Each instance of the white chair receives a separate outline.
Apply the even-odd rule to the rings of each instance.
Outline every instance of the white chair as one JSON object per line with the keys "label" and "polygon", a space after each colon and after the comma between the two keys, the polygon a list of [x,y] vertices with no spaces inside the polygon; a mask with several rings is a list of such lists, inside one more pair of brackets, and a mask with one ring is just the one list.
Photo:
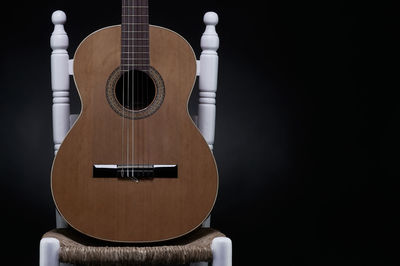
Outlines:
{"label": "white chair", "polygon": [[[51,81],[53,93],[53,132],[55,153],[57,153],[61,143],[78,115],[70,115],[69,92],[69,76],[73,74],[73,59],[70,59],[67,51],[69,41],[63,26],[67,19],[65,13],[61,11],[55,11],[52,16],[52,21],[55,27],[51,37],[51,47],[53,50],[51,57]],[[214,26],[218,23],[218,17],[216,13],[212,12],[207,12],[204,17],[204,21],[206,28],[201,40],[202,53],[197,63],[197,74],[199,77],[199,95],[198,116],[194,117],[195,122],[202,133],[210,148],[213,149],[215,126],[217,78],[218,72],[218,56],[216,51],[219,47],[219,39]],[[232,265],[232,243],[230,239],[226,237],[216,237],[212,239],[210,248],[212,253],[212,265],[217,266],[228,266]],[[41,239],[40,246],[40,266],[51,266],[60,265],[60,259],[59,255],[62,244],[58,238],[45,236]],[[57,228],[68,228],[67,224],[57,212],[56,219]],[[210,226],[210,218],[204,222],[203,227],[206,228]],[[207,262],[196,262],[191,265],[207,265]]]}

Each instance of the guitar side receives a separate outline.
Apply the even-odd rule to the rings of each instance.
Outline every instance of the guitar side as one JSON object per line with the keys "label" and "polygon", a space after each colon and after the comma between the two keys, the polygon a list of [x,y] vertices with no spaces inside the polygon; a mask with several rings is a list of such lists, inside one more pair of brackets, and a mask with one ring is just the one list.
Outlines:
{"label": "guitar side", "polygon": [[[160,73],[165,86],[165,96],[162,104],[155,113],[145,118],[136,120],[122,119],[120,115],[111,108],[106,97],[107,82],[112,72],[119,67],[121,55],[120,39],[121,30],[119,25],[99,30],[86,38],[77,49],[74,62],[75,81],[82,101],[82,112],[74,126],[67,135],[56,156],[52,171],[52,191],[54,200],[59,211],[69,224],[77,230],[93,237],[109,241],[126,242],[149,242],[166,240],[184,235],[198,227],[208,216],[215,202],[218,186],[218,176],[213,156],[202,136],[191,120],[186,107],[196,76],[196,60],[190,45],[179,35],[169,30],[154,26],[150,26],[150,65]],[[153,179],[136,182],[119,179],[99,179],[93,178],[92,168],[93,164],[125,164],[124,152],[134,155],[134,164],[178,164],[178,177],[173,179]],[[129,141],[129,134],[134,135],[135,142]],[[126,128],[134,129],[127,133]]]}

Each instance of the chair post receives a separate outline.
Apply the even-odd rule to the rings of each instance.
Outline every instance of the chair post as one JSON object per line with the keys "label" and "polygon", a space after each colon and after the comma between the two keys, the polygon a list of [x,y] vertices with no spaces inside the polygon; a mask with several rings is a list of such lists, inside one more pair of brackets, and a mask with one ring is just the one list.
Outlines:
{"label": "chair post", "polygon": [[54,25],[54,30],[51,36],[50,43],[52,49],[51,60],[51,83],[53,94],[53,131],[54,149],[56,154],[62,142],[70,127],[69,118],[70,114],[69,93],[70,82],[69,79],[69,56],[67,50],[69,44],[69,40],[67,34],[64,29],[64,24],[66,21],[66,16],[63,11],[57,10],[52,15],[52,21]]}
{"label": "chair post", "polygon": [[213,239],[211,247],[212,248],[213,258],[212,266],[232,266],[232,242],[229,238],[225,237],[218,237]]}
{"label": "chair post", "polygon": [[40,252],[39,265],[42,266],[58,266],[59,264],[59,255],[60,243],[56,238],[52,238],[48,237],[50,238],[43,238],[40,242]]}
{"label": "chair post", "polygon": [[[62,11],[58,10],[53,13],[51,18],[54,25],[54,30],[50,39],[50,45],[52,49],[51,60],[51,83],[53,94],[53,105],[52,109],[53,123],[53,130],[54,152],[56,154],[60,146],[70,127],[70,113],[69,94],[70,82],[69,77],[71,70],[70,68],[69,57],[67,50],[69,43],[69,39],[64,29],[64,24],[66,21],[66,14]],[[67,224],[56,209],[56,222],[57,228],[63,228],[67,227]]]}
{"label": "chair post", "polygon": [[215,28],[218,22],[218,15],[213,12],[207,12],[204,16],[204,21],[206,28],[201,38],[201,44],[202,52],[200,57],[199,84],[199,91],[198,120],[198,126],[203,136],[211,149],[213,149],[215,130],[216,102],[217,81],[218,75],[218,56],[217,51],[219,47],[219,38]]}
{"label": "chair post", "polygon": [[[218,56],[217,51],[219,47],[219,38],[215,27],[218,23],[218,15],[214,12],[207,12],[203,18],[206,28],[201,38],[201,45],[202,51],[200,59],[197,63],[197,72],[199,76],[199,97],[198,114],[196,124],[210,148],[212,150],[213,148],[215,132],[216,104],[216,97],[218,73]],[[211,217],[209,216],[203,223],[202,227],[210,227]]]}

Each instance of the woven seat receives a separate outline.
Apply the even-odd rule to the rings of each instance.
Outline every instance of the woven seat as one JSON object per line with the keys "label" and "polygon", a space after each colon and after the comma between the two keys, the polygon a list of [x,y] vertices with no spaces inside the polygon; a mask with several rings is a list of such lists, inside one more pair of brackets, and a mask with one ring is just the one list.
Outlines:
{"label": "woven seat", "polygon": [[142,245],[131,245],[101,241],[87,237],[70,228],[64,229],[55,229],[44,234],[43,238],[48,237],[59,239],[60,245],[60,249],[59,258],[60,262],[76,264],[93,265],[152,265],[156,264],[169,265],[184,264],[201,261],[212,261],[212,256],[211,243],[214,238],[225,236],[221,233],[211,228],[200,228],[184,237],[172,241],[164,242],[160,244]]}

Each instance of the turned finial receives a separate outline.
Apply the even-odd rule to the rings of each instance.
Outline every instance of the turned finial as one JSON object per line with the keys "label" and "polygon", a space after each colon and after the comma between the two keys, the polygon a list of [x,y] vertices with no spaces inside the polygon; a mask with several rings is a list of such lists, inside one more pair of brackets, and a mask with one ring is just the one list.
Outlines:
{"label": "turned finial", "polygon": [[51,37],[50,43],[52,48],[54,52],[64,53],[64,51],[68,48],[69,42],[68,37],[64,29],[64,25],[66,21],[66,15],[63,11],[59,10],[58,10],[54,12],[53,13],[51,18],[54,25],[54,30]]}
{"label": "turned finial", "polygon": [[204,15],[204,19],[203,19],[205,24],[208,25],[214,25],[214,26],[218,24],[218,15],[214,12],[208,12]]}
{"label": "turned finial", "polygon": [[61,11],[62,10],[58,10],[54,12],[53,13],[51,18],[54,25],[55,24],[63,24],[61,25],[65,24],[66,20],[66,16],[65,12]]}
{"label": "turned finial", "polygon": [[217,25],[219,20],[218,15],[214,12],[207,12],[204,16],[203,20],[206,26],[205,32],[203,34],[201,40],[201,47],[204,53],[204,51],[205,51],[209,53],[214,53],[218,50],[219,46],[219,38],[217,33],[216,32],[215,26]]}

